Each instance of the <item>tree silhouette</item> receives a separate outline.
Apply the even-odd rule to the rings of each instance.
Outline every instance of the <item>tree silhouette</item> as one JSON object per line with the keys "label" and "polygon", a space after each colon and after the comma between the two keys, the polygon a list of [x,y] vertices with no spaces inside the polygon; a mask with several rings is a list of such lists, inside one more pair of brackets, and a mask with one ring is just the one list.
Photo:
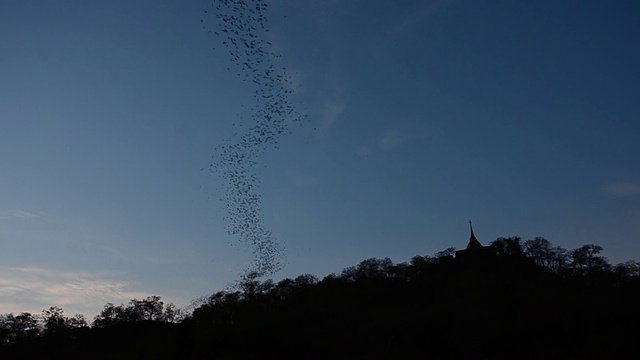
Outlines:
{"label": "tree silhouette", "polygon": [[528,257],[533,259],[534,263],[540,267],[551,268],[555,254],[554,249],[551,243],[546,239],[542,237],[536,237],[532,240],[528,240],[524,242],[523,247],[524,254]]}
{"label": "tree silhouette", "polygon": [[428,355],[434,358],[585,358],[618,358],[636,354],[635,328],[640,312],[635,303],[640,293],[640,262],[631,261],[613,266],[601,255],[602,247],[590,244],[568,251],[540,237],[522,243],[519,237],[501,237],[491,243],[496,256],[474,256],[472,252],[458,259],[449,254],[438,257],[416,255],[407,263],[394,264],[389,258],[371,258],[344,269],[340,275],[331,274],[319,281],[315,275],[307,274],[274,282],[249,273],[238,282],[236,289],[216,292],[203,299],[190,317],[182,317],[173,304],[165,304],[159,296],[135,299],[124,305],[106,304],[89,329],[83,317],[66,318],[61,308],[52,306],[37,317],[28,313],[0,315],[0,357],[7,358],[75,357],[100,348],[102,358],[411,358]]}
{"label": "tree silhouette", "polygon": [[44,334],[49,336],[58,334],[66,329],[67,319],[64,315],[63,309],[57,306],[53,306],[48,309],[42,311],[42,317],[44,321]]}
{"label": "tree silhouette", "polygon": [[440,259],[443,258],[447,257],[452,256],[455,254],[455,247],[449,247],[445,249],[436,253],[436,257]]}
{"label": "tree silhouette", "polygon": [[585,245],[573,250],[569,253],[570,259],[570,267],[574,274],[583,276],[599,272],[610,271],[610,265],[605,257],[597,255],[602,252],[603,248],[597,245],[589,244],[590,245]]}
{"label": "tree silhouette", "polygon": [[116,306],[112,303],[105,304],[102,311],[93,319],[93,327],[107,327],[125,323],[135,323],[144,321],[161,322],[174,322],[180,320],[180,311],[176,308],[174,304],[170,303],[165,306],[160,296],[150,296],[141,300],[136,299],[132,299],[127,306],[121,305]]}
{"label": "tree silhouette", "polygon": [[513,256],[522,257],[524,254],[523,250],[523,246],[521,243],[521,238],[518,236],[515,236],[506,238],[501,237],[490,243],[498,256]]}

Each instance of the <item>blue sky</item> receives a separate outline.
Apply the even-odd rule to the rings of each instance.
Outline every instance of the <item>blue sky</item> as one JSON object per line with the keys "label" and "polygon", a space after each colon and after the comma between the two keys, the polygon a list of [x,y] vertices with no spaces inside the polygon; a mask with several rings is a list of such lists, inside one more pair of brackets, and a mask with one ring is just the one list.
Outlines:
{"label": "blue sky", "polygon": [[[407,1],[390,6],[388,1],[269,1],[269,33],[262,34],[281,57],[275,61],[292,80],[290,100],[308,120],[258,157],[264,224],[284,250],[286,266],[274,279],[311,272],[321,277],[367,258],[388,256],[397,262],[467,243],[469,217],[480,242],[486,244],[500,236],[544,237],[566,249],[596,242],[613,263],[640,258],[640,148],[639,67],[640,5],[632,1],[511,2],[493,1]],[[226,232],[224,183],[206,168],[215,160],[217,146],[237,138],[233,133],[251,126],[254,87],[237,76],[220,38],[201,28],[216,23],[208,3],[175,1],[41,2],[3,1],[0,5],[0,235],[0,312],[39,311],[54,304],[92,317],[105,303],[156,294],[179,305],[233,284],[252,259],[251,248]]]}

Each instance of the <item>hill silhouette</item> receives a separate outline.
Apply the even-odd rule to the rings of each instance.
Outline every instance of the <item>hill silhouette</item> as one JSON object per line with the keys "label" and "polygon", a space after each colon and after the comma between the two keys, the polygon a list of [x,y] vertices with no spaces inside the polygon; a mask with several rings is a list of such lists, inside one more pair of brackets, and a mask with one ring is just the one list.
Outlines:
{"label": "hill silhouette", "polygon": [[3,317],[2,348],[3,358],[19,357],[164,358],[294,358],[298,359],[375,358],[609,358],[637,354],[636,329],[640,313],[636,304],[640,290],[639,263],[634,261],[612,266],[599,253],[603,248],[590,244],[571,251],[552,246],[546,239],[538,238],[521,243],[518,237],[496,239],[480,256],[448,249],[432,257],[415,256],[409,263],[394,264],[390,259],[371,259],[320,280],[308,274],[275,283],[271,280],[261,281],[256,274],[245,275],[235,291],[221,291],[202,299],[192,315],[178,321],[174,307],[164,306],[159,296],[133,301],[127,306],[108,304],[91,326],[70,326],[58,308],[51,308],[39,332],[37,326],[8,328],[7,314]]}

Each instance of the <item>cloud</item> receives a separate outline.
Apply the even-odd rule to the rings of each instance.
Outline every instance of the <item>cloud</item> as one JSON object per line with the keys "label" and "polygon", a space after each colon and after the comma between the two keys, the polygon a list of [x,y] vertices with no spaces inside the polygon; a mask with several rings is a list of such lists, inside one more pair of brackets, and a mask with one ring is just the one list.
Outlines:
{"label": "cloud", "polygon": [[321,123],[319,129],[323,133],[329,130],[332,126],[340,117],[346,108],[346,104],[344,102],[336,100],[332,100],[330,101],[326,101],[322,106]]}
{"label": "cloud", "polygon": [[362,158],[366,158],[370,155],[372,151],[370,147],[365,145],[366,146],[360,146],[357,151],[358,156]]}
{"label": "cloud", "polygon": [[393,130],[387,130],[380,138],[378,142],[379,147],[383,150],[389,150],[397,147],[401,145],[404,141],[403,136],[399,131]]}
{"label": "cloud", "polygon": [[7,209],[9,210],[4,210],[0,211],[0,219],[11,219],[30,220],[43,219],[45,214],[40,212],[32,212],[21,210],[11,209]]}
{"label": "cloud", "polygon": [[393,37],[397,36],[410,31],[416,26],[424,23],[426,19],[432,16],[451,2],[451,0],[436,0],[429,3],[425,2],[419,2],[419,5],[404,19],[393,27],[389,33]]}
{"label": "cloud", "polygon": [[284,84],[285,88],[292,91],[294,95],[300,92],[305,88],[303,87],[304,81],[304,77],[301,71],[296,69],[292,69],[286,68],[288,69],[283,70],[285,76],[289,81]]}
{"label": "cloud", "polygon": [[604,192],[611,195],[619,197],[627,197],[640,196],[640,182],[617,182],[608,184],[604,188]]}
{"label": "cloud", "polygon": [[367,144],[359,146],[356,152],[357,156],[363,159],[369,158],[369,157],[374,155],[378,151],[388,151],[392,149],[396,148],[400,146],[405,142],[406,136],[401,132],[397,130],[389,129],[377,137],[376,137]]}
{"label": "cloud", "polygon": [[97,314],[106,302],[121,303],[126,303],[133,298],[142,298],[149,295],[141,293],[128,291],[130,285],[127,281],[118,280],[111,274],[97,272],[75,271],[64,271],[34,267],[25,268],[15,267],[0,267],[0,313],[17,313],[25,311],[31,312],[36,314],[51,306],[61,306],[67,314],[81,313],[90,318]]}
{"label": "cloud", "polygon": [[319,179],[313,176],[307,175],[295,170],[290,170],[286,172],[292,184],[298,188],[309,188],[315,186],[319,184]]}

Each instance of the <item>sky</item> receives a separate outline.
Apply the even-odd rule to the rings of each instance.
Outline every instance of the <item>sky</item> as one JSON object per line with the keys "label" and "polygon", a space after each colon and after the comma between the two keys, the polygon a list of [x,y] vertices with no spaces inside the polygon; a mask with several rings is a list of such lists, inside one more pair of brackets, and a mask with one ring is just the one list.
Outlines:
{"label": "sky", "polygon": [[[308,273],[322,277],[372,257],[389,257],[395,262],[409,261],[414,255],[431,255],[448,247],[464,248],[469,238],[468,220],[473,220],[475,235],[484,246],[499,237],[519,235],[524,240],[540,236],[568,249],[591,243],[603,246],[611,263],[640,258],[640,85],[640,3],[633,1],[517,1],[411,0],[395,3],[375,0],[279,1],[268,1],[268,32],[261,33],[275,55],[273,62],[289,79],[289,102],[306,118],[256,157],[263,224],[282,251],[283,268],[271,276],[276,280]],[[56,304],[68,314],[81,313],[92,318],[108,302],[119,304],[154,294],[181,307],[198,297],[233,286],[253,259],[251,245],[228,233],[225,180],[208,166],[218,161],[220,145],[232,143],[255,122],[255,84],[243,80],[216,33],[215,9],[204,1],[0,1],[0,313],[37,312]]]}

